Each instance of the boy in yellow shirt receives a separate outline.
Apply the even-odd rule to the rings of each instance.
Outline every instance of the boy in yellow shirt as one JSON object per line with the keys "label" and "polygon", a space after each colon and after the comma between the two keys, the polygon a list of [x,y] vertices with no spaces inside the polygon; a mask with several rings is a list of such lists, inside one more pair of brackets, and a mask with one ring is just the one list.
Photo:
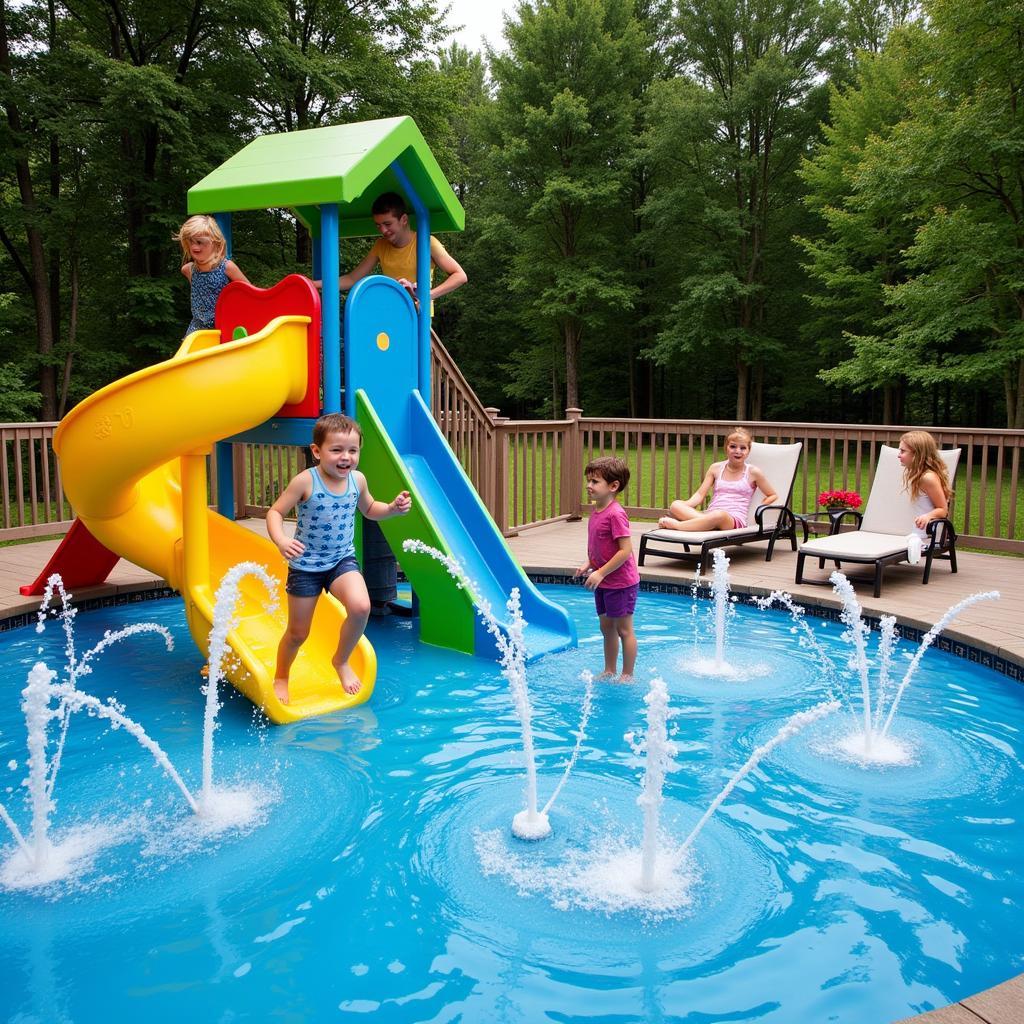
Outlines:
{"label": "boy in yellow shirt", "polygon": [[[372,205],[371,212],[381,236],[375,242],[369,253],[351,272],[340,277],[339,288],[344,292],[372,272],[378,262],[383,274],[414,290],[416,285],[416,232],[410,229],[407,210],[403,198],[396,193],[389,192],[379,195]],[[451,292],[467,282],[468,278],[462,267],[447,251],[436,237],[430,236],[431,282],[435,265],[448,276],[445,280],[430,290],[431,301]]]}

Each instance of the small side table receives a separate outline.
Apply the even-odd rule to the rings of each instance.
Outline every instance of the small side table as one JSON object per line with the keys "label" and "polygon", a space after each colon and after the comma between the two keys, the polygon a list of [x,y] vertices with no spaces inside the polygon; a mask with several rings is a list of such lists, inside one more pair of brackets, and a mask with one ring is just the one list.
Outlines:
{"label": "small side table", "polygon": [[801,524],[803,535],[803,543],[807,542],[809,538],[809,524],[813,522],[829,522],[829,535],[837,532],[838,525],[843,515],[854,510],[846,508],[829,510],[829,509],[800,514],[794,514],[794,518]]}

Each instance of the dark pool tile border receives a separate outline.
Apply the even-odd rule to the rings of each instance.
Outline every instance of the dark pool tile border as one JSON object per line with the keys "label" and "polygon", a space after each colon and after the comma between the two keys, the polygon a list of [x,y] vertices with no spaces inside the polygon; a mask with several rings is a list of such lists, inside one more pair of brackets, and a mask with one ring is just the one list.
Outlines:
{"label": "dark pool tile border", "polygon": [[[959,640],[941,634],[932,644],[934,648],[982,665],[1018,683],[1024,683],[1024,666],[1013,661]],[[694,591],[694,584],[641,580],[640,592],[691,596]],[[797,599],[797,603],[809,614],[829,622],[841,623],[841,609]],[[535,583],[583,586],[583,581],[566,575],[529,572],[529,578]],[[897,635],[913,643],[919,643],[929,630],[910,625],[898,624]],[[751,605],[762,595],[733,591],[733,596],[739,603]],[[874,632],[880,628],[880,616],[864,613],[863,620]],[[696,595],[702,599],[711,599],[711,585],[702,583],[696,586]]]}
{"label": "dark pool tile border", "polygon": [[[74,607],[81,612],[93,611],[111,607],[131,605],[178,596],[178,592],[167,586],[152,588],[121,591],[116,593],[81,599],[74,599]],[[33,625],[38,621],[38,607],[29,610],[13,614],[0,619],[0,633]]]}
{"label": "dark pool tile border", "polygon": [[[1024,666],[959,640],[940,635],[934,642],[934,647],[983,666],[1020,683],[1024,683]],[[141,603],[177,596],[177,592],[168,586],[156,587],[149,586],[75,601],[76,608],[84,612]],[[695,584],[640,580],[641,592],[691,596]],[[0,618],[0,633],[33,625],[37,622],[37,608]],[[582,580],[554,573],[532,573],[528,576],[534,583],[583,586]],[[840,609],[800,600],[807,613],[830,622],[840,622]],[[911,642],[919,643],[928,630],[908,625],[899,624],[898,634]],[[754,605],[757,595],[735,591],[733,595],[739,603]],[[872,630],[879,630],[880,616],[865,614],[864,620]],[[711,599],[710,585],[701,584],[696,587],[697,596],[703,599]]]}

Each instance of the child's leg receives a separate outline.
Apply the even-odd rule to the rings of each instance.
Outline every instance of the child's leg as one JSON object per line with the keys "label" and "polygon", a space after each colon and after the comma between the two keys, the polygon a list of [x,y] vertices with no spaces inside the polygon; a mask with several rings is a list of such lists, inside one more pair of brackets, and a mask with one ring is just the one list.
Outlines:
{"label": "child's leg", "polygon": [[370,612],[371,605],[364,579],[359,571],[349,571],[338,577],[330,586],[330,592],[345,606],[347,614],[340,633],[338,647],[332,660],[346,693],[357,694],[362,684],[347,662],[364,631]]}
{"label": "child's leg", "polygon": [[618,638],[621,642],[623,657],[621,680],[625,682],[632,682],[637,655],[638,646],[633,624],[633,614],[625,616],[619,617],[611,620],[615,626]]}
{"label": "child's leg", "polygon": [[603,639],[604,661],[604,668],[601,677],[611,677],[616,675],[619,649],[619,637],[615,620],[604,614],[600,614],[599,621]]}
{"label": "child's leg", "polygon": [[[698,512],[686,506],[682,506],[688,509],[691,514],[684,522],[674,516],[661,517],[658,521],[659,528],[683,531],[700,531],[733,529],[734,524],[732,515],[723,509],[711,510],[703,512]],[[673,514],[676,506],[681,503],[673,503]]]}
{"label": "child's leg", "polygon": [[297,596],[290,594],[287,596],[288,610],[288,622],[278,648],[275,672],[274,689],[279,700],[283,703],[289,703],[288,681],[290,669],[301,646],[308,636],[318,597]]}

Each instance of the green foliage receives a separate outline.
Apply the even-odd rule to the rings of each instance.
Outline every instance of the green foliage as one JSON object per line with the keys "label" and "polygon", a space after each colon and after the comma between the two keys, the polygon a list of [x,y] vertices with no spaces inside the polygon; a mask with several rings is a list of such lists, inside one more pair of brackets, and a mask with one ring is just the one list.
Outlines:
{"label": "green foliage", "polygon": [[17,422],[32,419],[37,415],[41,402],[41,397],[38,392],[31,389],[26,382],[22,368],[13,363],[0,363],[0,421]]}
{"label": "green foliage", "polygon": [[798,225],[796,167],[816,133],[824,95],[821,79],[830,69],[829,40],[836,36],[837,22],[832,7],[814,0],[785,5],[741,4],[733,0],[683,1],[678,7],[676,55],[684,74],[653,86],[645,144],[656,182],[645,209],[650,221],[647,242],[652,260],[665,263],[668,240],[679,257],[664,275],[667,302],[653,354],[664,365],[678,358],[718,358],[735,366],[738,378],[736,416],[757,418],[762,414],[764,374],[780,345],[786,345],[791,325],[778,317],[773,299],[779,286],[792,279],[796,253],[789,238]]}
{"label": "green foliage", "polygon": [[825,237],[804,242],[811,272],[826,288],[814,302],[850,340],[852,354],[822,375],[825,380],[859,389],[893,385],[985,387],[1001,379],[1007,427],[1024,427],[1024,127],[1017,97],[1024,67],[1021,43],[1024,21],[1020,8],[985,2],[965,7],[943,0],[927,6],[928,28],[903,29],[880,57],[863,58],[856,87],[833,98],[833,123],[826,146],[805,169],[812,204],[826,221]]}
{"label": "green foliage", "polygon": [[540,0],[534,5],[522,4],[507,25],[508,52],[490,55],[496,100],[481,111],[480,123],[488,147],[489,181],[496,191],[483,204],[491,236],[502,234],[511,254],[506,281],[518,304],[518,320],[538,342],[558,341],[564,349],[566,404],[577,405],[579,364],[584,338],[604,330],[613,309],[632,306],[636,295],[628,282],[614,212],[623,200],[636,103],[634,86],[641,67],[642,33],[627,0]]}
{"label": "green foliage", "polygon": [[[1019,5],[896,0],[752,0],[526,0],[507,18],[505,47],[483,54],[446,44],[448,17],[440,0],[184,2],[77,0],[70,6],[0,0],[6,49],[0,58],[0,337],[2,416],[53,417],[111,379],[173,353],[189,315],[188,289],[171,235],[183,221],[186,189],[257,134],[403,114],[413,115],[467,211],[466,232],[442,240],[469,273],[470,284],[438,302],[435,326],[482,399],[511,415],[560,415],[569,403],[600,415],[956,420],[1024,426],[1024,129],[1019,108],[1024,20]],[[253,211],[234,218],[234,257],[255,284],[309,270],[310,238],[286,211]],[[346,243],[341,260],[350,267],[366,249]]]}

